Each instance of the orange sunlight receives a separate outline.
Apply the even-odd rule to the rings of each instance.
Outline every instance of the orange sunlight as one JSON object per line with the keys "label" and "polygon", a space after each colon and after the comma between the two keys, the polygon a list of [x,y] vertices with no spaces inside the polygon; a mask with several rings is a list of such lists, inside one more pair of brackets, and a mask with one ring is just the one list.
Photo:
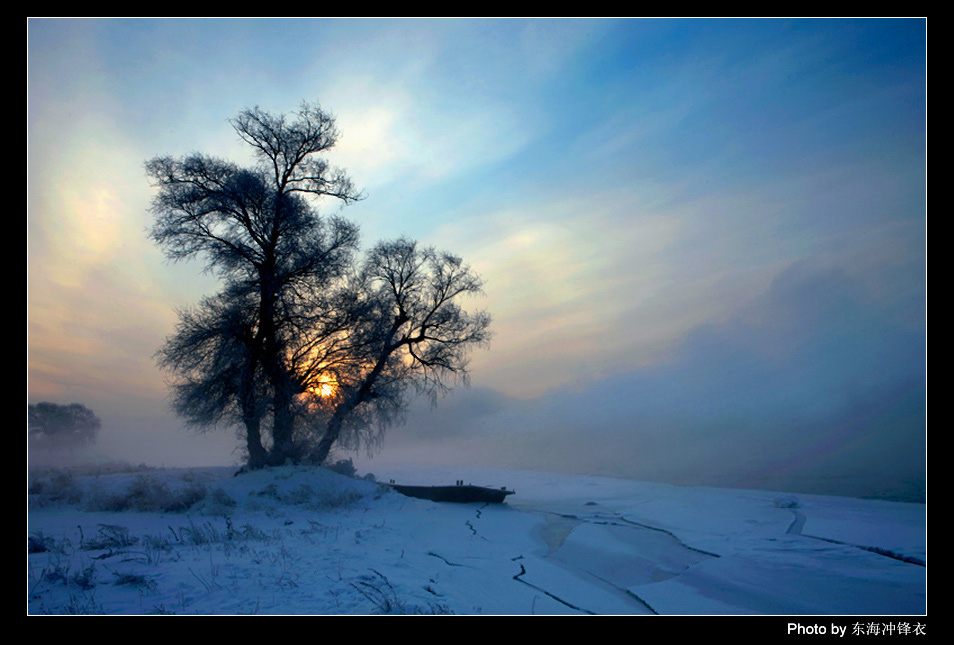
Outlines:
{"label": "orange sunlight", "polygon": [[322,398],[326,398],[332,396],[336,391],[335,383],[327,377],[322,377],[319,382],[311,386],[309,390],[312,394]]}

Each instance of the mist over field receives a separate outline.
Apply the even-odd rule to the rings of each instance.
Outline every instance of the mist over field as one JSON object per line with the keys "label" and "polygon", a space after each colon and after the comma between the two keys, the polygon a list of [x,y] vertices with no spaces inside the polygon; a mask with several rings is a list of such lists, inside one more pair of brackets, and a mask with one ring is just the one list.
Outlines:
{"label": "mist over field", "polygon": [[[904,311],[880,318],[864,311],[859,301],[863,296],[843,274],[798,266],[779,277],[750,319],[763,322],[757,326],[740,320],[695,329],[668,364],[615,376],[587,386],[558,388],[535,400],[521,401],[483,387],[459,393],[433,410],[423,403],[380,456],[386,461],[391,450],[403,448],[402,457],[424,461],[445,459],[463,465],[477,462],[564,472],[598,474],[694,485],[762,488],[911,501],[925,501],[926,373],[916,357],[924,354],[924,331],[906,323]],[[825,321],[809,327],[807,321]]]}
{"label": "mist over field", "polygon": [[[912,357],[924,352],[923,330],[906,324],[903,312],[878,318],[865,313],[857,301],[863,296],[842,273],[795,266],[770,290],[750,319],[770,321],[757,327],[736,321],[702,327],[692,333],[668,364],[611,377],[593,384],[557,388],[531,399],[518,399],[482,385],[460,390],[432,406],[423,399],[412,406],[405,424],[393,430],[370,458],[364,451],[349,455],[367,473],[382,464],[493,466],[633,478],[681,484],[755,488],[912,501],[925,500],[926,372]],[[227,429],[198,438],[170,426],[163,434],[130,417],[106,429],[97,449],[136,461],[142,454],[137,447],[152,442],[151,465],[210,465],[237,463],[237,441]],[[805,327],[806,319],[834,321],[824,326]],[[187,445],[188,459],[177,454]]]}
{"label": "mist over field", "polygon": [[363,249],[383,238],[410,235],[461,255],[484,279],[485,295],[473,303],[493,315],[493,342],[471,356],[470,383],[431,407],[419,400],[372,454],[346,454],[366,473],[394,465],[495,466],[695,485],[742,487],[915,501],[925,500],[927,436],[926,243],[926,21],[918,19],[722,20],[275,20],[29,19],[28,24],[28,143],[27,306],[28,402],[84,403],[104,421],[96,444],[78,453],[29,455],[30,462],[121,460],[158,466],[239,465],[241,441],[229,427],[194,437],[168,408],[168,384],[156,365],[155,353],[175,327],[177,312],[218,287],[199,263],[168,264],[147,237],[151,194],[142,163],[156,155],[202,153],[245,160],[226,119],[255,104],[274,112],[293,110],[302,100],[318,100],[337,116],[342,139],[328,157],[347,170],[368,198],[339,210],[360,226]]}

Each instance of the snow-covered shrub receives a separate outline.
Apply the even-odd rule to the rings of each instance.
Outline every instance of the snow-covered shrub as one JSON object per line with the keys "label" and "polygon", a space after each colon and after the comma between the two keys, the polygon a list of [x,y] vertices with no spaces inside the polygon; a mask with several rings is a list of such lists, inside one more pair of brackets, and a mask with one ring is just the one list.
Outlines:
{"label": "snow-covered shrub", "polygon": [[338,460],[338,461],[326,466],[326,468],[334,472],[350,477],[355,477],[357,471],[353,464],[352,458]]}
{"label": "snow-covered shrub", "polygon": [[140,538],[131,535],[127,527],[116,525],[101,524],[96,535],[88,539],[83,538],[81,542],[80,548],[84,550],[121,550],[137,544]]}
{"label": "snow-covered shrub", "polygon": [[258,497],[270,499],[282,505],[302,505],[318,509],[346,506],[358,501],[362,496],[361,492],[352,488],[341,488],[330,486],[322,486],[314,487],[308,484],[302,484],[288,488],[282,488],[273,482],[253,494]]}
{"label": "snow-covered shrub", "polygon": [[79,571],[73,574],[70,579],[73,586],[82,590],[90,590],[96,586],[95,565],[91,563],[84,567]]}
{"label": "snow-covered shrub", "polygon": [[54,537],[45,535],[42,531],[35,531],[28,536],[28,553],[48,553],[65,554],[69,545],[68,540],[58,540]]}
{"label": "snow-covered shrub", "polygon": [[164,481],[140,474],[122,492],[100,492],[90,496],[86,503],[87,510],[95,510],[115,512],[128,511],[151,512],[184,512],[204,498],[207,492],[205,486],[197,483],[189,483],[185,487],[174,490]]}
{"label": "snow-covered shrub", "polygon": [[113,571],[114,580],[114,584],[124,586],[129,586],[144,591],[150,592],[155,591],[157,587],[156,583],[151,580],[146,576],[142,574],[127,572],[117,572]]}
{"label": "snow-covered shrub", "polygon": [[202,500],[196,504],[190,507],[190,511],[200,513],[206,515],[212,515],[219,516],[226,515],[235,509],[238,504],[234,498],[221,487],[216,487],[208,492]]}
{"label": "snow-covered shrub", "polygon": [[32,470],[28,472],[28,502],[30,508],[38,508],[60,503],[65,504],[77,503],[82,498],[82,492],[72,472],[66,469],[51,469],[47,470],[37,471]]}

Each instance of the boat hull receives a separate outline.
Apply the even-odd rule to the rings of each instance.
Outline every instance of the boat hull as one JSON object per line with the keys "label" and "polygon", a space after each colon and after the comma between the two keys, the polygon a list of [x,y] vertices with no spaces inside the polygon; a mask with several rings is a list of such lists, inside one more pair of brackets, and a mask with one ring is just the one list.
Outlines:
{"label": "boat hull", "polygon": [[471,485],[437,486],[422,486],[390,484],[391,488],[406,496],[441,502],[470,503],[476,502],[489,503],[502,503],[508,495],[514,492],[502,488],[498,489]]}

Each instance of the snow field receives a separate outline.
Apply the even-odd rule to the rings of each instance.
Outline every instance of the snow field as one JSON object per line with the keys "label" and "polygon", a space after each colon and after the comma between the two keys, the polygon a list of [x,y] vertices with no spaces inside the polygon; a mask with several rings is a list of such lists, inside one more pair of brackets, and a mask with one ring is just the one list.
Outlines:
{"label": "snow field", "polygon": [[[626,480],[516,471],[396,468],[376,473],[378,480],[417,484],[465,482],[515,489],[505,505],[442,504],[405,497],[379,484],[315,468],[274,468],[238,476],[229,468],[166,470],[75,478],[67,495],[33,494],[28,515],[28,613],[145,614],[540,614],[923,615],[926,611],[926,518],[924,505],[728,489],[687,488]],[[154,497],[172,509],[182,497],[192,502],[184,511],[155,508]]]}

